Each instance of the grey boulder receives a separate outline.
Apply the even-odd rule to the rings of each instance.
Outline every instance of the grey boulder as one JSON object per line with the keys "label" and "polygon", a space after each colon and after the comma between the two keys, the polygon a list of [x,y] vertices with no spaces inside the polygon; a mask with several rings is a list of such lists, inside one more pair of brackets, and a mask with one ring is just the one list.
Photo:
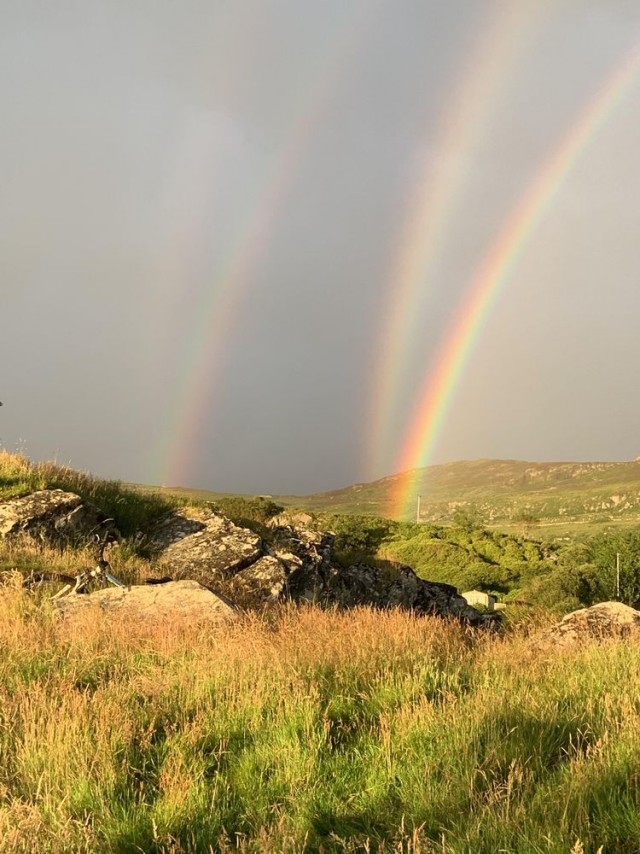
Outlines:
{"label": "grey boulder", "polygon": [[239,527],[222,515],[207,508],[186,507],[166,514],[156,525],[152,531],[148,543],[157,567],[168,572],[173,579],[193,579],[206,586],[219,587],[238,572],[255,563],[263,554],[261,538],[248,529]]}
{"label": "grey boulder", "polygon": [[24,497],[12,499],[0,503],[0,537],[27,539],[33,540],[41,544],[60,545],[87,542],[98,525],[105,521],[106,517],[98,508],[74,494],[58,489],[38,491]]}
{"label": "grey boulder", "polygon": [[68,618],[96,613],[116,614],[136,622],[149,620],[170,621],[180,618],[195,622],[218,623],[234,619],[238,612],[226,601],[194,581],[187,580],[147,586],[141,585],[128,588],[109,588],[88,594],[73,594],[55,600],[53,604],[61,615]]}

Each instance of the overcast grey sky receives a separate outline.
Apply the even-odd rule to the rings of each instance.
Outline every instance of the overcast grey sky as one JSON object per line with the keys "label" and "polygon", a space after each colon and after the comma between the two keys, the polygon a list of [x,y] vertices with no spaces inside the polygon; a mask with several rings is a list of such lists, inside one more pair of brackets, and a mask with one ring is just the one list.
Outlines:
{"label": "overcast grey sky", "polygon": [[[392,473],[421,386],[434,365],[441,336],[486,253],[526,188],[603,84],[640,41],[640,4],[626,0],[259,0],[83,0],[76,2],[5,0],[0,5],[0,367],[0,441],[9,451],[22,446],[33,459],[52,458],[113,478],[258,493],[306,493]],[[432,461],[485,457],[617,460],[640,455],[640,411],[636,375],[640,354],[640,252],[638,201],[640,186],[640,73],[636,75],[575,159],[484,324],[455,392]],[[398,259],[409,238],[422,246],[416,211],[441,192],[449,212],[432,254],[417,270],[400,350],[389,350],[388,327],[397,293]],[[377,407],[387,353],[399,368],[386,413]]]}

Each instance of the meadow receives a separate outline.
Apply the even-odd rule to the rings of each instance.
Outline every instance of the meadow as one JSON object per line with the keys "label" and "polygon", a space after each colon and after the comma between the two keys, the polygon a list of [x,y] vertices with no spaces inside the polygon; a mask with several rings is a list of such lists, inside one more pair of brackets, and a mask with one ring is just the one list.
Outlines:
{"label": "meadow", "polygon": [[[537,633],[554,619],[551,608],[510,605],[501,634],[475,633],[459,624],[397,611],[355,610],[344,612],[286,605],[263,614],[248,614],[217,630],[183,622],[130,624],[112,615],[61,622],[43,588],[29,594],[21,586],[22,575],[43,568],[72,573],[90,559],[88,551],[4,543],[0,553],[0,852],[305,852],[634,852],[640,849],[640,652],[632,643],[617,641],[560,651],[535,643]],[[498,581],[508,567],[531,575],[541,588],[579,580],[590,597],[589,579],[601,579],[596,547],[578,546],[572,565],[564,564],[540,543],[471,527],[438,529],[358,516],[320,517],[336,531],[336,559],[346,561],[368,556],[413,558],[425,572],[489,571]],[[0,454],[0,498],[54,486],[80,493],[114,516],[126,539],[112,557],[116,573],[131,584],[149,571],[139,531],[183,498],[136,491],[52,464],[34,464],[16,455]],[[265,520],[279,508],[270,501],[227,497],[220,507],[239,522],[266,532]],[[637,537],[628,541],[628,565],[638,551]]]}
{"label": "meadow", "polygon": [[44,602],[8,585],[0,596],[0,852],[80,852],[321,851],[458,852],[637,851],[640,845],[640,652],[626,643],[611,642],[559,654],[532,644],[533,623],[507,629],[503,636],[473,635],[455,623],[364,609],[347,613],[285,608],[267,617],[247,616],[235,625],[213,630],[179,623],[132,625],[102,618],[64,625]]}

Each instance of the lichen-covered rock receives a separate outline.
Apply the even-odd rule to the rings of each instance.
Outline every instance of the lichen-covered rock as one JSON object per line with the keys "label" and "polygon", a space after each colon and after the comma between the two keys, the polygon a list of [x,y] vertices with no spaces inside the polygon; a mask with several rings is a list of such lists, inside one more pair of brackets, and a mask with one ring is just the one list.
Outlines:
{"label": "lichen-covered rock", "polygon": [[288,576],[287,595],[295,601],[318,601],[324,586],[324,582],[331,565],[333,544],[335,539],[333,534],[326,532],[320,532],[307,528],[286,525],[275,528],[273,541],[269,547],[269,554],[276,558],[286,567]]}
{"label": "lichen-covered rock", "polygon": [[345,568],[332,562],[333,534],[290,524],[274,526],[270,544],[266,548],[257,535],[209,509],[187,508],[168,514],[155,529],[150,541],[158,566],[174,579],[187,578],[194,579],[244,608],[259,608],[285,600],[348,608],[357,605],[369,605],[382,608],[399,607],[425,614],[454,617],[471,624],[483,624],[495,621],[495,615],[484,615],[468,605],[452,586],[420,580],[411,568],[400,564],[374,567],[362,564]]}
{"label": "lichen-covered rock", "polygon": [[88,594],[73,594],[53,601],[56,609],[66,618],[89,614],[93,611],[118,615],[137,622],[141,620],[173,620],[179,617],[186,618],[191,622],[208,622],[218,623],[237,617],[237,611],[226,601],[194,581],[184,580],[155,585],[120,588],[113,587]]}
{"label": "lichen-covered rock", "polygon": [[248,529],[239,527],[222,515],[207,508],[181,508],[165,515],[154,528],[149,539],[149,546],[156,559],[158,567],[164,569],[175,579],[193,579],[209,587],[217,588],[238,572],[256,562],[263,554],[261,538]]}
{"label": "lichen-covered rock", "polygon": [[8,538],[28,538],[41,543],[54,544],[79,543],[88,540],[97,526],[104,522],[107,516],[91,503],[82,500],[78,495],[58,489],[38,491],[23,497],[0,502],[0,536]]}
{"label": "lichen-covered rock", "polygon": [[620,602],[608,601],[575,611],[567,615],[558,623],[541,633],[535,640],[536,645],[550,644],[564,646],[615,638],[635,638],[640,640],[640,612]]}
{"label": "lichen-covered rock", "polygon": [[273,540],[269,548],[269,553],[285,563],[292,572],[304,565],[318,568],[330,562],[332,549],[335,538],[333,534],[326,532],[320,532],[307,528],[287,525],[274,527]]}
{"label": "lichen-covered rock", "polygon": [[225,594],[241,607],[255,607],[264,604],[274,604],[286,598],[288,574],[285,565],[272,556],[264,556],[250,566],[236,573],[223,587]]}
{"label": "lichen-covered rock", "polygon": [[398,607],[422,614],[456,618],[473,625],[489,624],[495,621],[495,615],[486,615],[469,606],[454,586],[420,579],[410,567],[402,565],[393,565],[378,567],[361,564],[343,568],[332,566],[325,579],[321,596],[324,601],[333,602],[342,607],[352,607],[356,605],[368,605],[384,608]]}

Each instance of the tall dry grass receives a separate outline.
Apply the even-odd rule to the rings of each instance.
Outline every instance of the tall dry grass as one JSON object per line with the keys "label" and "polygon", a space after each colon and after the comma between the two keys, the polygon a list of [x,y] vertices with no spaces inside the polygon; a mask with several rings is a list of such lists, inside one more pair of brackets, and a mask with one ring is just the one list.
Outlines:
{"label": "tall dry grass", "polygon": [[212,630],[180,622],[132,624],[97,614],[70,625],[16,587],[0,592],[0,851],[459,851],[607,851],[637,851],[640,829],[638,802],[640,661],[637,649],[616,642],[559,655],[534,649],[523,630],[502,638],[472,635],[456,625],[397,612],[286,610]]}

